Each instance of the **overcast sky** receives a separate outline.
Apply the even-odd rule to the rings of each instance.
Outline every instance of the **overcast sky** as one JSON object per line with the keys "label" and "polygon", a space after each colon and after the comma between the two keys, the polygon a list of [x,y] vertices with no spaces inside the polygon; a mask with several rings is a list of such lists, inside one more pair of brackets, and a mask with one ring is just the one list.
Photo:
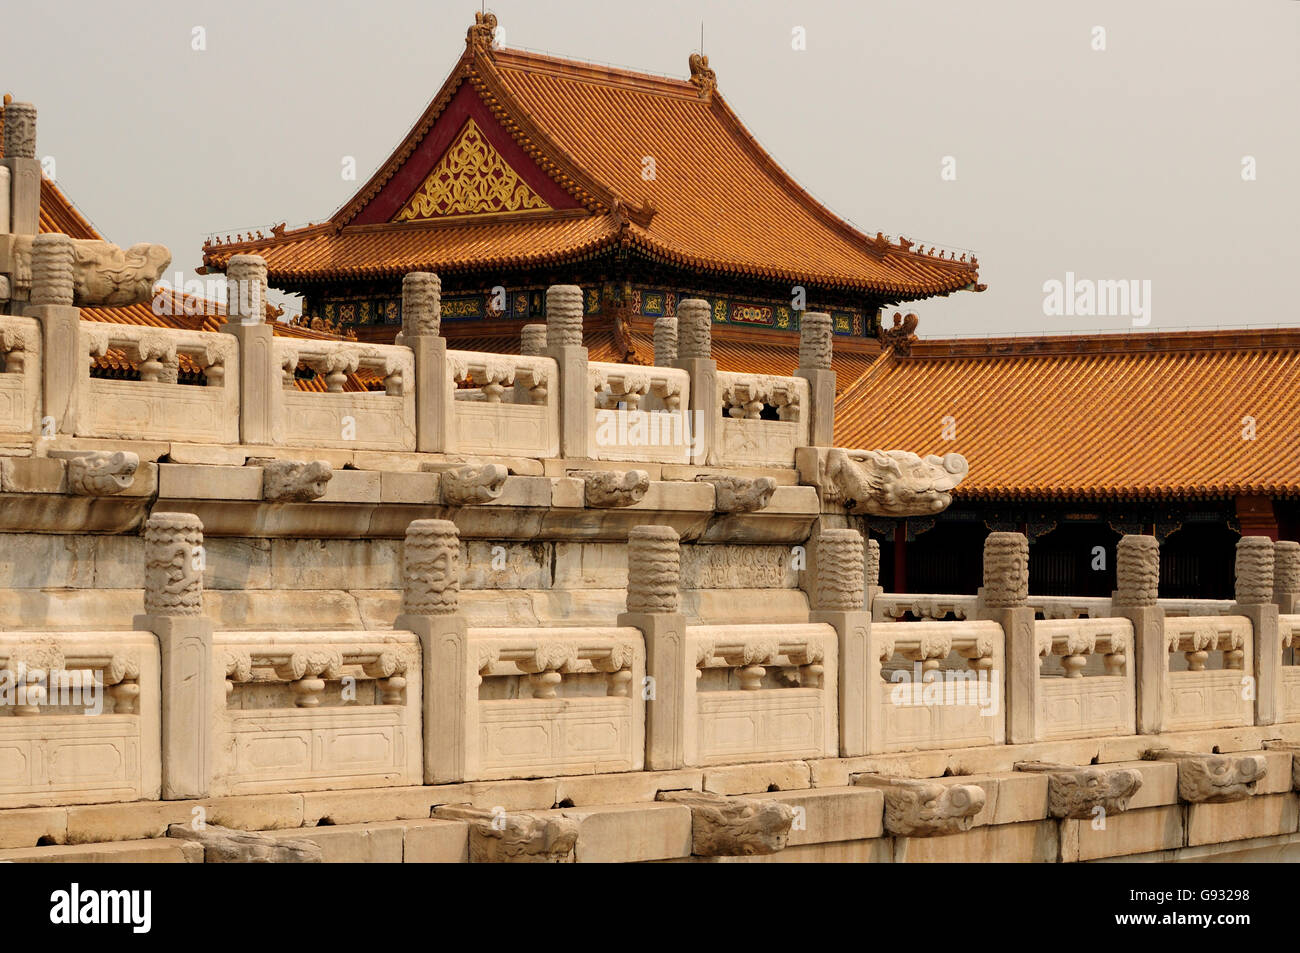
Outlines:
{"label": "overcast sky", "polygon": [[[1044,282],[1066,279],[1151,281],[1149,330],[1207,326],[1300,324],[1295,281],[1300,250],[1300,2],[1289,0],[814,2],[691,0],[499,0],[488,7],[498,14],[507,45],[681,77],[701,35],[722,93],[752,132],[802,185],[858,228],[976,252],[988,290],[916,305],[923,336],[1133,329],[1134,316],[1045,315]],[[418,0],[106,3],[69,1],[7,4],[2,88],[39,106],[38,155],[54,157],[57,181],[103,234],[119,244],[160,240],[173,250],[172,276],[194,279],[205,235],[324,220],[368,178],[420,115],[460,55],[477,3]],[[356,159],[357,182],[341,177],[346,155]],[[792,49],[801,26],[807,49]],[[1251,156],[1256,178],[1242,178]]]}

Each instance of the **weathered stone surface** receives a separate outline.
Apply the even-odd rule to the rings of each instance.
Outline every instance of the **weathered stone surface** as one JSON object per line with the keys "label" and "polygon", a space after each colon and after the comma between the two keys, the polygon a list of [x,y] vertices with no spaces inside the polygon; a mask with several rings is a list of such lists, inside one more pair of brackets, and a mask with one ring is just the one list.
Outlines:
{"label": "weathered stone surface", "polygon": [[89,451],[67,458],[67,486],[70,493],[89,496],[106,496],[121,493],[131,487],[140,462],[137,454],[129,452]]}
{"label": "weathered stone surface", "polygon": [[263,477],[262,498],[269,502],[310,502],[323,497],[334,474],[330,464],[323,460],[308,462],[261,458],[249,458],[248,465],[261,467]]}
{"label": "weathered stone surface", "polygon": [[826,477],[834,485],[838,498],[845,502],[851,513],[894,517],[927,515],[942,511],[951,503],[951,490],[959,484],[968,471],[967,461],[958,453],[921,458],[917,454],[904,451],[847,451],[836,448],[829,450],[826,460]]}
{"label": "weathered stone surface", "polygon": [[167,838],[154,838],[147,840],[125,841],[84,845],[54,846],[0,850],[0,862],[29,863],[204,863],[204,847],[196,842],[174,840]]}
{"label": "weathered stone surface", "polygon": [[509,473],[505,466],[498,464],[486,464],[481,466],[467,466],[443,472],[440,477],[440,488],[443,504],[457,506],[470,505],[495,501],[501,496]]}
{"label": "weathered stone surface", "polygon": [[795,814],[789,805],[776,800],[745,797],[727,797],[701,792],[659,792],[657,800],[683,805],[690,808],[692,820],[692,854],[699,856],[740,856],[775,853],[785,848]]}
{"label": "weathered stone surface", "polygon": [[263,834],[235,830],[209,825],[197,829],[187,824],[172,824],[167,831],[167,837],[197,842],[203,846],[205,863],[320,863],[322,858],[320,846],[308,841],[298,840],[279,840]]}
{"label": "weathered stone surface", "polygon": [[649,802],[634,804],[616,804],[587,808],[563,809],[562,815],[578,824],[578,835],[575,847],[575,861],[579,863],[634,863],[689,856],[692,850],[692,812],[687,806]]}
{"label": "weathered stone surface", "polygon": [[1264,755],[1227,755],[1203,754],[1163,750],[1151,753],[1152,758],[1175,761],[1178,766],[1178,788],[1180,800],[1190,803],[1219,803],[1241,800],[1255,795],[1259,783],[1267,774],[1267,763]]}
{"label": "weathered stone surface", "polygon": [[580,828],[578,822],[568,817],[546,813],[495,811],[460,805],[448,805],[437,808],[436,817],[469,821],[469,850],[471,863],[572,863]]}
{"label": "weathered stone surface", "polygon": [[404,842],[407,829],[405,822],[391,821],[365,824],[308,828],[264,832],[264,836],[281,845],[286,843],[314,845],[320,852],[320,863],[404,863]]}
{"label": "weathered stone surface", "polygon": [[629,506],[641,501],[645,496],[650,486],[650,476],[645,470],[631,470],[624,472],[601,470],[581,470],[572,472],[572,476],[582,479],[585,485],[584,498],[586,506],[603,508]]}
{"label": "weathered stone surface", "polygon": [[767,507],[777,488],[776,481],[769,477],[750,478],[724,475],[701,475],[696,477],[697,481],[712,484],[715,490],[715,509],[722,513],[740,513],[753,512]]}
{"label": "weathered stone surface", "polygon": [[628,556],[627,611],[631,613],[676,613],[680,604],[680,547],[678,534],[671,527],[651,526],[638,526],[629,533]]}
{"label": "weathered stone surface", "polygon": [[853,776],[852,784],[880,788],[885,799],[885,829],[891,836],[924,837],[955,833],[969,830],[977,814],[984,808],[986,797],[984,789],[974,784],[943,784],[934,782],[866,774]]}
{"label": "weathered stone surface", "polygon": [[1099,809],[1106,814],[1119,813],[1127,809],[1130,800],[1143,783],[1141,773],[1134,769],[1113,769],[1096,766],[1077,767],[1045,762],[1023,762],[1016,765],[1017,770],[1044,773],[1049,775],[1049,811],[1052,817],[1061,818],[1086,819],[1094,817]]}

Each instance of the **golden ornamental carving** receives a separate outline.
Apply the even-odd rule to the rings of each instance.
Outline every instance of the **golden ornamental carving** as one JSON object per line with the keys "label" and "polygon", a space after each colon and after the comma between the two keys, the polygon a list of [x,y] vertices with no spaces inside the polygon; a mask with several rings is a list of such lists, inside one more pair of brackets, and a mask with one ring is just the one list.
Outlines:
{"label": "golden ornamental carving", "polygon": [[509,165],[491,145],[482,131],[472,118],[467,120],[458,136],[415,194],[397,215],[395,221],[409,221],[457,215],[544,210],[551,208]]}

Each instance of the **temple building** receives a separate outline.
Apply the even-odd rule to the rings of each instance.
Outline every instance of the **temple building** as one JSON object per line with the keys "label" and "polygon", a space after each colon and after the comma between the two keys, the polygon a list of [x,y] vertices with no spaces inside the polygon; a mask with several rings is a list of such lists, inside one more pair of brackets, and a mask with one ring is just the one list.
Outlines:
{"label": "temple building", "polygon": [[971,461],[970,474],[955,492],[952,506],[935,516],[870,520],[870,531],[882,543],[882,584],[896,592],[974,594],[981,583],[981,550],[989,531],[1023,532],[1029,540],[1035,594],[1109,596],[1116,586],[1114,547],[1123,534],[1154,534],[1161,543],[1161,591],[1171,598],[1231,594],[1232,545],[1240,534],[1296,540],[1300,531],[1300,329],[1265,331],[1171,332],[903,342],[892,346],[836,400],[836,443],[850,448],[907,445],[921,454],[959,452]]}
{"label": "temple building", "polygon": [[372,178],[325,223],[205,245],[204,269],[222,271],[235,253],[264,256],[271,286],[303,296],[306,320],[355,331],[360,340],[390,343],[400,327],[401,275],[414,270],[434,271],[443,279],[443,331],[456,346],[517,353],[522,324],[541,320],[545,287],[565,282],[583,287],[586,340],[594,359],[653,364],[650,330],[656,317],[673,314],[682,297],[703,297],[711,306],[719,368],[787,373],[794,369],[801,310],[832,314],[839,385],[851,384],[878,353],[879,311],[885,306],[980,288],[976,259],[861,233],[826,209],[787,175],[749,133],[722,97],[706,56],[692,55],[689,79],[679,80],[494,47],[495,16],[486,13],[468,30],[466,50],[422,116]]}

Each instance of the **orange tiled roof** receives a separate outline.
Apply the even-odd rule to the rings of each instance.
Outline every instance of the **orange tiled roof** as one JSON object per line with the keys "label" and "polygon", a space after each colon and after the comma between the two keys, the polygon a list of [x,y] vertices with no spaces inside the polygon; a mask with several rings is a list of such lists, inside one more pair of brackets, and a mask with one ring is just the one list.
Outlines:
{"label": "orange tiled roof", "polygon": [[[205,264],[221,270],[234,253],[255,253],[266,257],[272,279],[288,283],[344,277],[396,277],[413,268],[440,271],[573,260],[615,245],[636,248],[649,257],[691,269],[879,293],[900,301],[948,293],[978,284],[977,262],[927,256],[909,242],[867,237],[831,213],[794,182],[756,142],[716,90],[677,80],[512,50],[492,50],[472,42],[433,102],[382,168],[328,223],[205,247]],[[486,218],[482,224],[467,224],[463,215],[439,225],[390,221],[387,187],[409,191],[411,179],[402,172],[426,138],[434,142],[439,118],[467,84],[496,120],[570,208]],[[643,180],[643,156],[655,158],[655,177]],[[375,197],[383,198],[384,216],[376,216]]]}
{"label": "orange tiled roof", "polygon": [[[918,341],[906,358],[889,350],[837,399],[836,444],[869,450],[903,448],[923,454],[959,451],[970,461],[970,474],[957,491],[962,498],[1013,499],[1092,499],[1300,495],[1300,328],[1271,331],[1170,332],[1128,335]],[[1255,419],[1255,439],[1243,439],[1243,417]],[[945,416],[953,418],[955,440],[941,439]]]}

